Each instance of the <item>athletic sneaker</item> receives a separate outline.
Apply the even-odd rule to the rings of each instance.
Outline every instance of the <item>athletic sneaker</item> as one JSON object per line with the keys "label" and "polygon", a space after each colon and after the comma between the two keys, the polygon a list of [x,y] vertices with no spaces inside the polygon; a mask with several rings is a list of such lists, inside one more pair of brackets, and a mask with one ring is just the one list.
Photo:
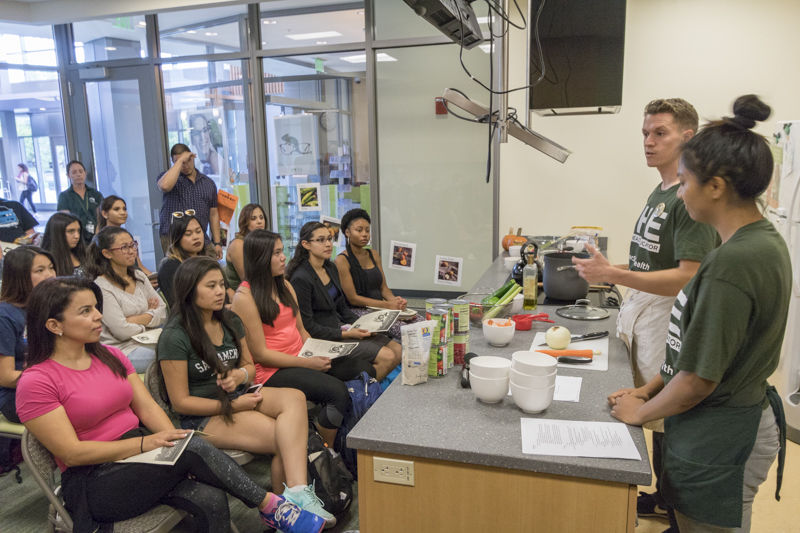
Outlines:
{"label": "athletic sneaker", "polygon": [[668,520],[669,518],[667,509],[658,504],[655,493],[652,494],[640,491],[637,501],[637,514],[639,517],[658,518]]}
{"label": "athletic sneaker", "polygon": [[274,528],[284,533],[318,533],[322,531],[325,526],[325,522],[323,518],[305,510],[279,496],[275,496],[281,500],[271,513],[260,511],[262,520],[270,527]]}
{"label": "athletic sneaker", "polygon": [[304,489],[298,491],[290,490],[284,483],[285,489],[282,496],[287,500],[291,502],[305,510],[324,518],[326,523],[325,529],[333,527],[337,521],[334,515],[324,509],[323,503],[316,495],[314,482],[310,485],[306,485]]}

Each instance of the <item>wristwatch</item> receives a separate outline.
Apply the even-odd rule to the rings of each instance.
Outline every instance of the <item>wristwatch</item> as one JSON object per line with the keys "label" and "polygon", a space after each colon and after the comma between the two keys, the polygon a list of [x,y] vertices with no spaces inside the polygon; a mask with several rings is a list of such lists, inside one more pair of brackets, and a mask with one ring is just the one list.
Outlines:
{"label": "wristwatch", "polygon": [[212,245],[216,246],[221,245],[221,242],[213,242],[212,240]]}

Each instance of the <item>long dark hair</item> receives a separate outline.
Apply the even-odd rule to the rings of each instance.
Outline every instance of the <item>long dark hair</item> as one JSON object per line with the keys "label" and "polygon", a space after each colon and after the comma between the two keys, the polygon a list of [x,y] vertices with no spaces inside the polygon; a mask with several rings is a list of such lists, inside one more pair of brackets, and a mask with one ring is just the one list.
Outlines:
{"label": "long dark hair", "polygon": [[[86,262],[86,246],[83,240],[83,226],[79,219],[70,213],[57,212],[52,215],[46,225],[41,247],[49,251],[53,255],[56,272],[58,276],[69,276],[73,274],[74,268],[70,254],[74,255],[83,266]],[[69,249],[66,239],[66,226],[78,221],[80,238],[75,248]]]}
{"label": "long dark hair", "polygon": [[28,167],[26,164],[22,163],[18,163],[18,165],[17,165],[22,171],[23,172],[28,173],[29,171]]}
{"label": "long dark hair", "polygon": [[278,234],[267,230],[257,229],[249,233],[244,239],[243,250],[245,277],[250,286],[262,323],[272,326],[280,311],[279,306],[272,297],[273,292],[277,295],[280,302],[291,308],[295,317],[297,312],[297,305],[285,283],[283,274],[273,275],[270,268],[275,245],[281,238]]}
{"label": "long dark hair", "polygon": [[249,232],[248,228],[250,217],[256,209],[259,209],[264,215],[266,223],[266,213],[262,206],[256,203],[249,203],[242,208],[238,220],[238,232],[235,234],[236,238],[245,238]]}
{"label": "long dark hair", "polygon": [[[301,228],[299,237],[301,242],[295,247],[295,251],[293,256],[286,268],[286,277],[290,279],[295,270],[309,259],[309,251],[302,246],[302,241],[310,241],[313,236],[313,232],[319,229],[329,230],[326,226],[320,222],[311,221],[304,224]],[[330,261],[327,257],[325,261],[326,266]]]}
{"label": "long dark hair", "polygon": [[104,211],[109,211],[117,201],[122,201],[125,206],[128,207],[124,199],[115,195],[111,195],[106,197],[105,197],[97,209],[96,220],[97,218],[97,232],[98,232],[108,225],[107,218],[101,213]]}
{"label": "long dark hair", "polygon": [[[173,285],[174,301],[170,310],[171,319],[178,320],[190,340],[192,348],[199,358],[218,374],[227,374],[227,369],[219,359],[216,350],[205,329],[202,315],[196,304],[196,289],[201,279],[209,272],[216,270],[225,278],[221,267],[217,261],[208,257],[201,256],[189,258],[182,262],[175,274]],[[224,328],[230,332],[240,357],[242,352],[241,345],[233,323],[233,313],[223,308],[212,312],[212,317],[220,322]],[[228,422],[232,421],[232,412],[231,403],[227,393],[223,389],[218,388],[218,398],[222,405],[221,415]]]}
{"label": "long dark hair", "polygon": [[4,255],[2,275],[2,287],[0,291],[0,301],[10,303],[22,307],[26,306],[33,287],[31,279],[31,272],[34,259],[38,255],[42,255],[50,259],[54,263],[52,255],[48,252],[36,246],[24,245],[11,250]]}
{"label": "long dark hair", "polygon": [[[32,291],[28,301],[27,314],[28,352],[26,358],[26,369],[50,358],[53,354],[55,349],[56,335],[46,328],[46,323],[50,318],[63,321],[63,312],[71,303],[76,293],[87,290],[92,291],[97,301],[97,309],[102,310],[102,294],[100,288],[91,281],[75,276],[68,276],[48,279],[41,282]],[[88,353],[95,356],[121,378],[127,379],[126,370],[122,363],[99,342],[85,343],[85,348]]]}
{"label": "long dark hair", "polygon": [[733,106],[734,116],[721,119],[703,126],[698,133],[683,146],[682,159],[685,167],[695,175],[701,184],[717,176],[727,181],[742,199],[755,199],[768,187],[773,171],[773,158],[767,140],[751,130],[757,122],[766,120],[771,115],[771,108],[756,96],[751,94],[738,97]]}
{"label": "long dark hair", "polygon": [[[132,237],[129,231],[121,227],[109,226],[102,229],[98,234],[94,236],[88,250],[87,274],[93,279],[99,276],[104,276],[117,285],[126,290],[129,283],[117,274],[114,269],[110,259],[104,256],[102,251],[111,249],[116,241],[118,235],[126,234]],[[135,276],[135,269],[132,265],[127,267],[127,273],[134,282],[142,281]]]}
{"label": "long dark hair", "polygon": [[[170,245],[167,254],[168,257],[176,259],[182,262],[190,257],[180,244],[190,222],[195,219],[202,228],[198,219],[193,215],[188,215],[184,213],[182,217],[172,217],[169,232],[169,239]],[[201,250],[201,255],[204,253]]]}

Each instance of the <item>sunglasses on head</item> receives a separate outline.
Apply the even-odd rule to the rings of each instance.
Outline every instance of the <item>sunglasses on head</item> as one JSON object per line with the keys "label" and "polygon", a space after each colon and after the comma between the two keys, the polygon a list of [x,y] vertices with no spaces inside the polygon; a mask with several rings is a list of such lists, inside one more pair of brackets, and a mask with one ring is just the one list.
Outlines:
{"label": "sunglasses on head", "polygon": [[182,218],[185,216],[195,216],[196,212],[194,209],[188,209],[184,211],[178,211],[172,212],[172,217],[175,218]]}

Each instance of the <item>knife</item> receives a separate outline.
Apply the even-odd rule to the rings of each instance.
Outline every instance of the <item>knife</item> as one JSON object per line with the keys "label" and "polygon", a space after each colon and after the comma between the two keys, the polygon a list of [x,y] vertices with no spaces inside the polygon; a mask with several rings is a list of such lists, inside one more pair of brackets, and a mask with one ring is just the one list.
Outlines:
{"label": "knife", "polygon": [[[609,331],[598,331],[580,335],[575,335],[571,336],[570,343],[578,341],[589,340],[603,338],[609,335]],[[547,345],[546,341],[545,343],[538,344],[538,346],[543,346]]]}
{"label": "knife", "polygon": [[557,358],[558,363],[573,364],[585,364],[590,363],[594,360],[589,357],[567,356],[561,356]]}

